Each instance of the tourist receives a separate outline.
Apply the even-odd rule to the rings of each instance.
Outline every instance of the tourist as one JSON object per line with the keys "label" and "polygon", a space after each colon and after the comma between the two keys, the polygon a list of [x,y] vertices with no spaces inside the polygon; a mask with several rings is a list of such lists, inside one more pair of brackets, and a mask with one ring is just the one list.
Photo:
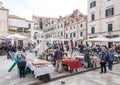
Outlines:
{"label": "tourist", "polygon": [[113,49],[109,49],[111,50],[108,52],[107,51],[108,63],[108,69],[111,70],[112,70],[112,67],[114,59],[114,54]]}
{"label": "tourist", "polygon": [[74,44],[73,40],[69,41],[71,42],[71,46],[72,54],[74,49]]}
{"label": "tourist", "polygon": [[60,49],[63,53],[64,51],[63,43],[62,43],[58,46],[60,46]]}
{"label": "tourist", "polygon": [[23,77],[25,77],[25,73],[26,61],[25,59],[20,59],[20,60],[17,65],[18,65],[18,68],[20,72],[20,78]]}
{"label": "tourist", "polygon": [[66,51],[69,51],[69,46],[70,45],[66,44]]}
{"label": "tourist", "polygon": [[57,50],[55,51],[53,60],[55,61],[55,68],[57,72],[61,73],[62,71],[62,60],[63,54],[61,50],[57,47]]}
{"label": "tourist", "polygon": [[7,51],[6,49],[7,53],[7,59],[11,59],[11,52],[12,46],[10,45],[8,46],[7,47]]}
{"label": "tourist", "polygon": [[90,55],[89,51],[90,51],[87,47],[84,57],[84,62],[85,66],[84,64],[85,68],[91,67],[90,66],[90,57],[89,59]]}
{"label": "tourist", "polygon": [[81,42],[78,46],[80,54],[81,53],[83,53],[84,46],[83,45],[82,40]]}
{"label": "tourist", "polygon": [[[104,73],[102,72],[106,73],[106,65],[107,59],[106,52],[104,51],[102,51],[100,57],[100,62],[101,72],[99,73]],[[104,71],[103,72],[103,70],[104,70]]]}
{"label": "tourist", "polygon": [[11,49],[11,55],[12,53],[11,58],[12,60],[16,60],[16,55],[17,49],[15,45],[13,45]]}

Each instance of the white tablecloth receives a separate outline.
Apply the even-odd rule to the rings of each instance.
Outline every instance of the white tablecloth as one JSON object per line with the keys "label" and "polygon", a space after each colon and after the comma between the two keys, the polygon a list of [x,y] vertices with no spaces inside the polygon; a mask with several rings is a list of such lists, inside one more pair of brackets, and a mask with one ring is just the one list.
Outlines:
{"label": "white tablecloth", "polygon": [[47,66],[39,67],[35,67],[34,72],[35,77],[47,74],[53,73],[54,71],[55,70],[53,65],[49,65]]}
{"label": "white tablecloth", "polygon": [[33,65],[32,64],[30,61],[27,61],[27,67],[28,67],[32,70],[30,71],[34,71],[34,73],[35,77],[36,77],[47,74],[53,73],[55,69],[53,65],[52,64],[44,66],[38,67],[37,67]]}
{"label": "white tablecloth", "polygon": [[120,54],[115,54],[114,56],[116,57],[120,57]]}
{"label": "white tablecloth", "polygon": [[84,56],[75,56],[75,58],[80,59],[84,59]]}
{"label": "white tablecloth", "polygon": [[35,67],[36,66],[32,65],[31,61],[27,61],[26,67],[29,67],[31,71],[34,71]]}

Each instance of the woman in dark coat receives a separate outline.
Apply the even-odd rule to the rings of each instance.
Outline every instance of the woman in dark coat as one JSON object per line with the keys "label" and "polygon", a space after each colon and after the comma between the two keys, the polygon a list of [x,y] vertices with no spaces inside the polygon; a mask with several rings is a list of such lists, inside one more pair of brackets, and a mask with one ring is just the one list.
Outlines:
{"label": "woman in dark coat", "polygon": [[105,74],[106,72],[106,67],[107,57],[105,51],[102,51],[100,58],[100,62],[101,72],[99,73],[103,73],[103,69]]}
{"label": "woman in dark coat", "polygon": [[84,56],[85,67],[88,67],[86,68],[90,67],[90,57],[89,59],[90,56],[89,49],[87,49]]}

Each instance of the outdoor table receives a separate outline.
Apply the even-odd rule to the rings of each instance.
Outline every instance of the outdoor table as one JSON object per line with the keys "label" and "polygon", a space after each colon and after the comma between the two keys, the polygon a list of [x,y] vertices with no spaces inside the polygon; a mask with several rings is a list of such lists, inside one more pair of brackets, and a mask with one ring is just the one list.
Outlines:
{"label": "outdoor table", "polygon": [[82,66],[81,62],[75,59],[71,58],[65,58],[67,59],[63,59],[62,62],[63,65],[67,65],[69,70],[72,71],[73,71],[75,68],[77,72],[77,68],[82,68]]}
{"label": "outdoor table", "polygon": [[114,55],[117,61],[119,61],[120,59],[120,54],[116,54]]}
{"label": "outdoor table", "polygon": [[75,60],[76,59],[80,60],[83,65],[84,63],[84,56],[80,55],[81,56],[75,56]]}
{"label": "outdoor table", "polygon": [[39,67],[35,66],[29,61],[27,61],[27,67],[29,67],[31,71],[35,71],[34,72],[35,77],[37,77],[48,74],[53,73],[55,69],[53,65],[51,64],[40,66]]}
{"label": "outdoor table", "polygon": [[96,56],[90,56],[90,60],[91,64],[93,67],[97,67],[98,57]]}
{"label": "outdoor table", "polygon": [[46,65],[48,66],[35,67],[34,69],[34,73],[35,77],[47,74],[53,73],[54,71],[54,66],[52,65]]}
{"label": "outdoor table", "polygon": [[80,59],[84,59],[84,56],[75,56],[75,58]]}

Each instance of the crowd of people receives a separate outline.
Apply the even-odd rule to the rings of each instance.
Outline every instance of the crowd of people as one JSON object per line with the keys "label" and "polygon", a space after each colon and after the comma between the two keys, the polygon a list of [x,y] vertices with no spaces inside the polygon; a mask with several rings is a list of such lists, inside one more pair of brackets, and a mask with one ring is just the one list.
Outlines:
{"label": "crowd of people", "polygon": [[[77,52],[78,50],[80,54],[81,52],[84,56],[83,65],[85,68],[90,68],[92,67],[90,59],[90,56],[96,56],[99,60],[99,64],[101,68],[100,74],[101,73],[106,73],[107,71],[106,67],[108,64],[108,69],[111,70],[112,70],[113,63],[116,59],[115,55],[120,53],[119,52],[119,51],[117,47],[115,48],[111,47],[113,48],[109,48],[105,45],[95,45],[90,47],[89,44],[83,44],[83,42],[80,42],[77,47],[75,47],[73,42],[71,39],[71,43],[70,45],[72,46],[68,46],[68,44],[65,45],[66,47],[66,51],[68,51],[67,47],[72,47],[68,49],[70,49],[70,51],[74,52],[72,51],[76,51],[75,48],[77,48]],[[62,54],[64,48],[64,44],[63,46],[62,44],[62,48],[61,50],[61,46],[60,44],[57,48],[57,49],[54,53],[54,58],[52,58],[56,61],[56,65],[55,68],[56,66],[56,71],[61,72],[62,59],[63,55]]]}
{"label": "crowd of people", "polygon": [[[55,52],[53,54],[53,58],[52,58],[55,62],[55,69],[57,70],[54,70],[60,73],[62,72],[62,59],[65,51],[71,51],[72,54],[75,51],[77,51],[80,53],[78,54],[83,54],[84,58],[83,63],[82,63],[85,69],[86,68],[91,68],[91,65],[90,56],[97,56],[97,58],[99,58],[100,63],[99,61],[100,69],[101,67],[100,73],[106,73],[107,71],[106,65],[108,65],[108,69],[111,70],[112,70],[113,63],[115,59],[116,59],[115,54],[119,54],[120,52],[119,53],[119,48],[115,47],[117,48],[109,48],[105,45],[95,45],[90,47],[89,44],[85,43],[87,44],[83,44],[83,42],[80,42],[77,46],[76,48],[75,45],[73,41],[71,39],[70,44],[66,43],[67,44],[63,44],[62,42],[58,44],[54,44],[53,50],[54,48],[55,50]],[[25,53],[25,48],[24,48],[20,46],[13,45],[9,45],[7,48],[7,58],[9,59],[16,60],[17,57],[16,54],[17,51],[23,51],[21,52]],[[21,66],[20,68],[20,65],[23,65],[19,63],[24,61],[25,60],[21,60],[18,64],[19,65],[18,67],[20,70],[20,77],[23,77],[21,76],[25,77],[25,74],[23,73],[23,69],[25,69],[25,66]],[[34,44],[28,43],[28,50],[30,50],[34,48],[35,48],[36,44]],[[37,52],[35,52],[36,57],[37,56]],[[77,47],[77,50],[76,49]]]}
{"label": "crowd of people", "polygon": [[17,56],[17,54],[16,56],[17,51],[22,51],[25,56],[26,52],[26,49],[23,47],[18,45],[17,47],[14,43],[14,45],[9,44],[6,50],[7,54],[7,58],[9,59],[16,60]]}

